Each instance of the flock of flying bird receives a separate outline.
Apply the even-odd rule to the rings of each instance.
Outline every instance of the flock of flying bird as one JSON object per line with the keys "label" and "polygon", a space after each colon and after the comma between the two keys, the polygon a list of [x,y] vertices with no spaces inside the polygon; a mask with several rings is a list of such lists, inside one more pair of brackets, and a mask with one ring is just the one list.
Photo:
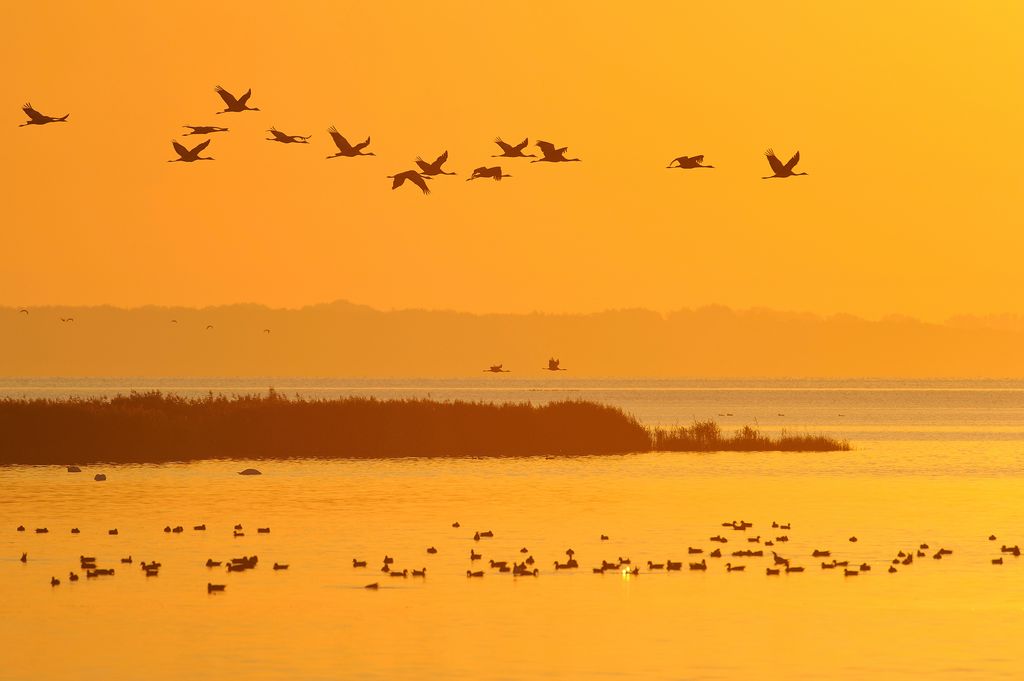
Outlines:
{"label": "flock of flying bird", "polygon": [[[748,548],[723,552],[723,547],[731,541],[720,533],[708,539],[718,547],[707,551],[702,547],[687,546],[688,562],[667,559],[663,562],[646,561],[646,571],[682,571],[685,564],[690,571],[706,571],[710,568],[707,559],[733,558],[723,565],[726,572],[742,572],[748,567],[744,564],[734,564],[731,560],[766,557],[766,548],[772,548],[770,563],[764,568],[766,576],[804,572],[806,568],[798,564],[791,551],[788,558],[778,553],[790,540],[791,525],[772,522],[770,537],[739,535]],[[832,558],[832,549],[816,549],[807,556],[819,562],[822,570],[837,571],[842,568],[843,577],[853,577],[872,571],[870,563]],[[488,561],[490,568],[498,573],[510,573],[514,576],[537,577],[540,571],[529,549],[525,546],[518,550],[521,558]],[[625,576],[635,576],[641,573],[640,561],[635,565],[629,557],[618,556],[615,560],[602,560],[600,565],[592,568],[594,574],[621,572]],[[928,557],[929,543],[920,543],[916,548],[898,551],[888,566],[888,573],[896,573],[905,567],[913,565],[915,559]],[[465,571],[468,578],[485,577],[485,571],[472,569],[485,556],[476,550],[477,542],[495,537],[492,530],[475,531],[469,550],[469,568]],[[204,567],[211,569],[226,566],[228,573],[255,569],[259,558],[254,555],[221,561],[207,560]],[[426,577],[427,567],[398,570],[393,557],[385,553],[381,571],[391,578]],[[115,575],[115,568],[98,568],[96,557],[80,555],[80,566],[88,578]],[[567,558],[564,562],[554,561],[554,572],[579,568],[576,552],[570,547],[564,552]],[[998,558],[990,559],[993,565],[1002,565],[1007,554],[1018,558],[1021,554],[1019,545],[1002,545]],[[744,533],[755,526],[750,521],[724,521],[721,526]],[[160,562],[140,563],[146,577],[159,576]],[[954,553],[951,549],[940,548],[930,558],[940,560]],[[224,592],[226,585],[207,582],[207,592]],[[184,527],[167,525],[163,531],[167,534],[184,532]],[[367,561],[353,558],[352,568],[367,568]],[[241,524],[235,524],[232,537],[245,537]],[[273,571],[287,570],[290,565],[274,562]],[[427,556],[440,553],[434,545],[425,548]],[[207,530],[206,523],[192,527],[195,532]],[[379,589],[379,582],[365,584],[366,589]],[[48,534],[48,528],[35,528],[35,534]],[[121,564],[132,564],[133,557],[120,558]],[[51,586],[58,586],[62,581],[51,575]],[[69,580],[78,582],[79,576],[71,570]],[[257,529],[258,534],[270,534],[268,527]],[[23,552],[20,561],[28,563],[28,552]],[[857,543],[858,538],[852,535],[848,540],[851,544]],[[600,542],[608,541],[610,537],[601,533]],[[79,528],[71,528],[71,534],[80,534]],[[996,535],[989,535],[988,541],[996,542]],[[451,528],[460,528],[460,522],[453,522]],[[107,534],[118,535],[117,529],[111,529]],[[19,526],[16,531],[25,532],[25,526]]]}
{"label": "flock of flying bird", "polygon": [[[550,163],[581,162],[580,158],[567,158],[568,147],[558,147],[549,141],[537,140],[534,145],[540,151],[540,155],[524,153],[529,145],[529,137],[514,145],[495,137],[494,141],[501,150],[501,154],[494,154],[491,158],[532,158],[531,163],[546,162]],[[415,161],[417,168],[401,171],[386,177],[392,180],[392,190],[408,182],[417,187],[425,194],[431,193],[427,181],[441,175],[457,175],[443,169],[448,159],[448,152],[444,151],[430,163],[419,156]],[[338,151],[326,158],[373,156],[373,151],[365,151],[371,141],[370,136],[361,142],[353,144],[332,125],[328,131]],[[219,85],[214,88],[227,107],[215,114],[236,113],[261,110],[248,104],[252,94],[251,88],[238,98]],[[800,159],[799,150],[784,164],[769,148],[765,155],[774,174],[761,179],[783,178],[808,174],[793,171]],[[212,156],[201,156],[211,142],[209,138],[190,149],[174,139],[171,144],[179,157],[168,162],[189,162],[215,160]],[[23,109],[29,120],[21,126],[66,122],[70,114],[59,117],[45,115],[33,108],[31,104],[24,104]],[[467,180],[483,179],[501,180],[513,176],[504,172],[501,166],[481,166],[474,169]],[[668,164],[667,168],[692,169],[715,167],[703,163],[704,155],[678,156]],[[310,135],[294,135],[285,133],[272,126],[266,140],[286,144],[309,144]],[[183,136],[206,135],[230,131],[227,127],[207,125],[184,125],[189,131]]]}

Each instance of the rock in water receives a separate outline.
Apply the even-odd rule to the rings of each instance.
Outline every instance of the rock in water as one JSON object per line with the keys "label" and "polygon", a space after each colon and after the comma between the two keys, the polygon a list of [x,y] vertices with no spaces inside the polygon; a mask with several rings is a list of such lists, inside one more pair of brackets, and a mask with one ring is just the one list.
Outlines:
{"label": "rock in water", "polygon": [[81,472],[81,469],[77,466],[73,465],[69,465],[68,467],[67,465],[67,472],[70,473],[77,473]]}
{"label": "rock in water", "polygon": [[240,475],[262,475],[261,471],[253,468],[249,468],[237,473]]}
{"label": "rock in water", "polygon": [[105,481],[107,478],[105,474],[99,473],[94,476],[94,480],[97,481]]}

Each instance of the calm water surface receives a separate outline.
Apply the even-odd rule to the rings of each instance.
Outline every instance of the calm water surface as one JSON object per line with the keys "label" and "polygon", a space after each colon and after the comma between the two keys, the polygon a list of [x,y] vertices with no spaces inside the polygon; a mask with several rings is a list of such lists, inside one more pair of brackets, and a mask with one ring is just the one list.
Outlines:
{"label": "calm water surface", "polygon": [[[645,382],[590,381],[501,384],[492,381],[160,381],[5,381],[0,395],[98,394],[150,387],[166,390],[248,392],[268,386],[306,394],[533,400],[582,396],[622,405],[649,423],[672,423],[732,412],[723,423],[830,432],[853,439],[854,452],[821,454],[653,454],[578,459],[208,462],[183,465],[91,467],[78,476],[54,467],[0,467],[0,679],[337,679],[574,679],[579,678],[708,679],[1021,678],[1024,661],[1024,558],[991,565],[1002,544],[1024,544],[1024,385],[1011,383]],[[770,558],[709,559],[708,572],[590,573],[603,560],[689,560],[687,546],[715,549],[708,537],[723,533],[726,553],[752,546],[743,536],[775,537],[771,521],[791,522],[790,542],[774,547],[808,572],[768,578],[763,572]],[[487,569],[486,559],[518,561],[523,546],[538,560],[539,578],[516,578]],[[847,579],[810,556],[814,548],[831,549],[837,559],[871,563],[871,572]],[[80,554],[95,555],[115,576],[68,583]],[[202,563],[255,553],[261,558],[257,570],[227,574]],[[383,554],[394,556],[396,569],[427,567],[427,578],[390,578],[379,571]],[[892,557],[928,542],[928,556],[888,574]],[[575,550],[580,570],[553,571],[568,546]],[[143,559],[163,562],[160,577],[146,579],[136,564]],[[743,518],[756,524],[744,533],[722,528],[721,521]],[[225,594],[207,595],[207,581],[228,584]],[[265,471],[259,478],[234,474],[250,464]],[[496,538],[473,542],[475,529],[493,529]],[[930,557],[940,545],[955,552],[939,561]],[[467,568],[488,570],[484,579],[466,579]],[[183,534],[164,534],[164,525],[185,525]],[[724,570],[729,561],[748,566],[743,573]],[[246,537],[232,538],[233,524],[243,523]],[[485,560],[470,564],[469,549],[483,552]],[[98,469],[110,476],[105,484],[91,481]],[[352,569],[352,557],[368,560],[368,568]],[[291,564],[289,571],[271,571],[274,561]]]}

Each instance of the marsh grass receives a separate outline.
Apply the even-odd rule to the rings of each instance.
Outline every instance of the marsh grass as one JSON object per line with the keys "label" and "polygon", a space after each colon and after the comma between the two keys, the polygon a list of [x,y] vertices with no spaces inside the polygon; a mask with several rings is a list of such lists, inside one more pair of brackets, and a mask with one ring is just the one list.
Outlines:
{"label": "marsh grass", "polygon": [[749,427],[725,437],[713,421],[695,422],[690,428],[648,428],[619,408],[586,401],[560,401],[542,405],[413,399],[395,400],[355,397],[328,400],[285,397],[272,390],[268,394],[190,398],[157,392],[134,393],[110,398],[0,399],[0,464],[126,463],[184,461],[217,458],[362,458],[480,456],[583,455],[632,453],[656,450],[671,451],[848,450],[849,444],[821,436],[764,436]]}

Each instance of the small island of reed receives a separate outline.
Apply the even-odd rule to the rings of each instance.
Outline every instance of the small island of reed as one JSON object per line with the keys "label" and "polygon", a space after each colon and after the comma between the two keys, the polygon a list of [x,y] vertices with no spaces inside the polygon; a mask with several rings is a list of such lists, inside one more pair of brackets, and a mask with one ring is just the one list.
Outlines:
{"label": "small island of reed", "polygon": [[764,435],[749,426],[725,436],[714,421],[699,421],[688,427],[669,428],[647,427],[619,408],[586,401],[559,401],[546,404],[439,401],[420,399],[388,400],[356,397],[329,400],[288,398],[272,390],[266,395],[185,397],[157,392],[133,393],[112,398],[0,399],[0,464],[155,463],[222,458],[266,459],[297,458],[381,458],[406,457],[580,455],[620,454],[659,451],[848,451],[849,442],[820,435]]}

